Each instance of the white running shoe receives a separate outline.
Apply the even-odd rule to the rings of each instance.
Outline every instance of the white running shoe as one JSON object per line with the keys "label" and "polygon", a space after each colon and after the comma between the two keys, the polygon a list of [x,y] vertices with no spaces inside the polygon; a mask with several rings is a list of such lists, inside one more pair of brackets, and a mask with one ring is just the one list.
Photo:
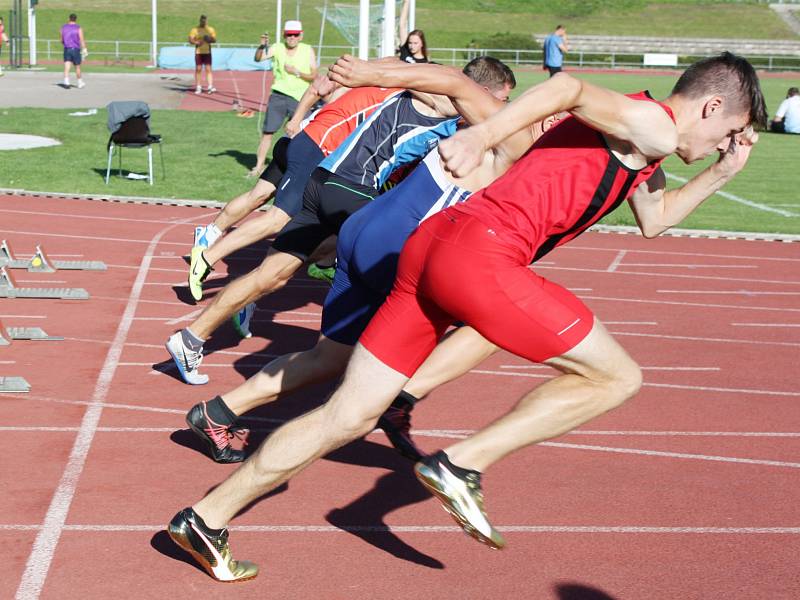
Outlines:
{"label": "white running shoe", "polygon": [[232,319],[233,324],[235,329],[240,336],[245,339],[252,337],[252,333],[250,330],[250,323],[256,308],[255,302],[253,302],[248,304],[235,314]]}
{"label": "white running shoe", "polygon": [[84,82],[82,79],[78,79],[77,84],[77,88],[80,89],[84,88],[86,84]]}
{"label": "white running shoe", "polygon": [[197,86],[194,93],[197,94],[201,94],[202,92],[202,88],[201,86]]}
{"label": "white running shoe", "polygon": [[218,90],[214,87],[212,86],[208,88],[207,91],[208,94],[212,94],[216,92]]}
{"label": "white running shoe", "polygon": [[65,78],[62,83],[64,87],[68,88],[72,87],[68,78]]}
{"label": "white running shoe", "polygon": [[198,351],[194,351],[183,343],[180,331],[172,335],[165,344],[166,348],[172,357],[182,377],[186,383],[193,385],[202,385],[208,383],[209,379],[207,375],[198,372],[203,356],[202,346]]}

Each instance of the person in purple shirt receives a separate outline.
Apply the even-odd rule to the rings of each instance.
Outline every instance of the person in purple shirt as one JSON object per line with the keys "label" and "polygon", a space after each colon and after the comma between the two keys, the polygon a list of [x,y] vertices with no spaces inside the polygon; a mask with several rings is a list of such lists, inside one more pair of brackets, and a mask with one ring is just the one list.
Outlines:
{"label": "person in purple shirt", "polygon": [[82,28],[77,23],[77,15],[73,13],[69,15],[69,21],[61,27],[61,38],[64,49],[64,77],[63,86],[67,89],[71,87],[69,78],[70,70],[74,64],[77,77],[77,87],[82,88],[86,86],[82,78],[81,67],[82,59],[88,55]]}

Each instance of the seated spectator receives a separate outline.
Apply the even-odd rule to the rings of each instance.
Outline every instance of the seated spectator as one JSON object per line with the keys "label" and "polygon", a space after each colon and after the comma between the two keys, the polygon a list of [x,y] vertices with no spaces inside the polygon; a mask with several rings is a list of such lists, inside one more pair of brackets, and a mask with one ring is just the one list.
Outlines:
{"label": "seated spectator", "polygon": [[770,124],[771,131],[781,133],[789,133],[800,134],[800,90],[796,87],[792,87],[788,90],[786,98],[781,103],[775,116]]}
{"label": "seated spectator", "polygon": [[399,58],[404,61],[410,63],[426,63],[430,62],[428,56],[427,47],[423,30],[415,29],[409,33],[404,43],[399,50]]}

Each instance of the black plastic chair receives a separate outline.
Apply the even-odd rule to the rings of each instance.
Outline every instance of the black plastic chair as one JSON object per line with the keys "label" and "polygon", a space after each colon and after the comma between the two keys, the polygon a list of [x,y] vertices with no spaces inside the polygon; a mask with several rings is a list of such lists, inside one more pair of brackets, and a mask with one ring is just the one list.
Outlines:
{"label": "black plastic chair", "polygon": [[146,147],[148,151],[148,183],[153,186],[153,173],[152,144],[158,144],[162,167],[162,174],[165,179],[165,169],[161,144],[162,140],[161,136],[150,133],[146,118],[138,116],[130,118],[123,122],[119,129],[110,136],[108,143],[108,159],[105,183],[108,184],[109,180],[113,155],[115,148],[119,148],[119,174],[122,175],[122,148],[141,148]]}

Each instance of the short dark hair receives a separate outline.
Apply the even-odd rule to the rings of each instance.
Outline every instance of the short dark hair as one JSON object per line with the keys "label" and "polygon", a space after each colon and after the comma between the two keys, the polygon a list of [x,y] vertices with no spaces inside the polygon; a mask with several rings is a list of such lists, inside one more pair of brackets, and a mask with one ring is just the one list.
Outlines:
{"label": "short dark hair", "polygon": [[728,52],[724,52],[720,55],[701,60],[688,67],[673,88],[672,94],[680,95],[693,99],[709,94],[721,95],[728,100],[727,111],[736,110],[749,112],[750,124],[757,128],[766,128],[767,118],[766,105],[755,70],[751,64],[744,58]]}
{"label": "short dark hair", "polygon": [[787,92],[787,96],[792,97],[790,96],[800,95],[800,90],[796,87],[790,87]]}
{"label": "short dark hair", "polygon": [[77,20],[77,16],[75,13],[71,13],[69,16],[69,21],[75,21]]}
{"label": "short dark hair", "polygon": [[490,56],[480,56],[469,62],[463,69],[463,73],[477,83],[493,91],[502,89],[507,84],[512,88],[516,87],[516,80],[513,72],[509,67],[499,60]]}

